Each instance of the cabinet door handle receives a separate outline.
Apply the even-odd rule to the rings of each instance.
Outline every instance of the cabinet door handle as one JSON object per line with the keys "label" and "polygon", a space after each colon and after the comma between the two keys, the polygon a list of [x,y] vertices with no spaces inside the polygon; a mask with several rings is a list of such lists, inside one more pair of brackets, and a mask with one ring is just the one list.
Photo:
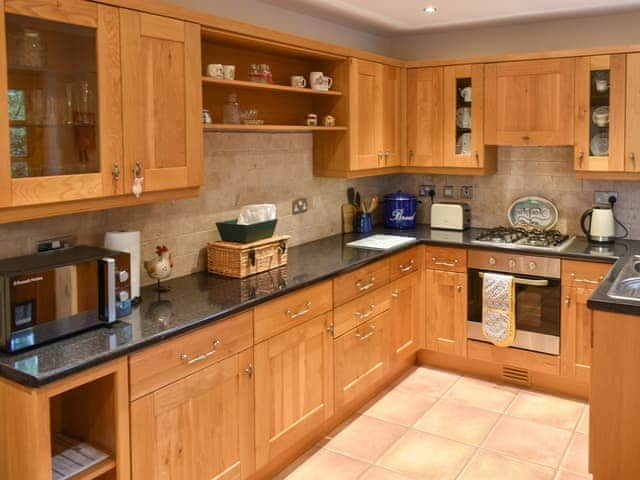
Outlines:
{"label": "cabinet door handle", "polygon": [[335,329],[334,324],[329,324],[328,326],[327,324],[326,330],[333,338],[335,331]]}
{"label": "cabinet door handle", "polygon": [[114,164],[112,171],[112,175],[115,183],[117,183],[119,180],[121,175],[120,168],[118,164]]}
{"label": "cabinet door handle", "polygon": [[407,272],[413,269],[415,263],[413,259],[411,259],[409,263],[405,265],[401,264],[399,266],[399,270],[402,272]]}
{"label": "cabinet door handle", "polygon": [[295,319],[303,316],[309,313],[311,308],[312,303],[309,299],[305,304],[304,308],[296,312],[295,312],[290,308],[286,310],[285,314],[291,319]]}
{"label": "cabinet door handle", "polygon": [[528,142],[530,139],[530,137],[525,135],[525,136],[522,137],[522,140],[526,142]]}
{"label": "cabinet door handle", "polygon": [[571,302],[571,298],[568,296],[567,296],[564,301],[564,303],[568,306],[570,306]]}
{"label": "cabinet door handle", "polygon": [[585,153],[582,151],[580,151],[578,155],[579,166],[582,167],[584,162]]}
{"label": "cabinet door handle", "polygon": [[208,352],[191,357],[187,354],[183,353],[180,355],[180,359],[185,363],[189,364],[189,365],[205,360],[210,357],[216,353],[220,344],[220,340],[216,339],[213,343],[213,348]]}
{"label": "cabinet door handle", "polygon": [[251,363],[244,369],[244,373],[249,377],[247,378],[251,379],[253,375],[254,369],[253,365]]}
{"label": "cabinet door handle", "polygon": [[590,284],[597,285],[604,279],[601,275],[598,280],[593,280],[585,278],[577,278],[575,273],[573,272],[569,275],[572,277],[572,281],[576,283],[585,283]]}
{"label": "cabinet door handle", "polygon": [[413,160],[414,156],[414,152],[411,148],[408,152],[408,163],[411,164]]}
{"label": "cabinet door handle", "polygon": [[374,314],[376,308],[376,304],[370,304],[369,306],[369,310],[366,312],[356,312],[355,315],[360,319],[365,319],[369,317]]}
{"label": "cabinet door handle", "polygon": [[367,283],[363,283],[363,281],[359,279],[356,283],[356,286],[360,292],[365,291],[370,289],[375,286],[375,280],[376,280],[374,276],[371,276]]}
{"label": "cabinet door handle", "polygon": [[364,334],[363,334],[359,332],[355,334],[355,336],[360,339],[358,340],[364,341],[373,336],[375,332],[376,326],[375,324],[372,324],[368,333]]}
{"label": "cabinet door handle", "polygon": [[463,288],[462,285],[456,285],[456,289],[458,292],[462,292]]}
{"label": "cabinet door handle", "polygon": [[636,166],[636,156],[634,152],[631,152],[630,154],[630,158],[632,165],[632,166],[635,170]]}
{"label": "cabinet door handle", "polygon": [[395,298],[399,298],[400,294],[400,291],[398,290],[394,290],[391,294],[392,297]]}

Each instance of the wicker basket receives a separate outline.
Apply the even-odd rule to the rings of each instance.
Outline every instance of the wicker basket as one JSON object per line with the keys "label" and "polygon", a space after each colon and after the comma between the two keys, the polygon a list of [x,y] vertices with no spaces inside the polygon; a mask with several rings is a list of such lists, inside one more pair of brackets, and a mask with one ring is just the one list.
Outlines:
{"label": "wicker basket", "polygon": [[236,278],[242,278],[279,267],[287,264],[288,251],[287,246],[288,236],[274,236],[274,237],[246,244],[240,243],[219,241],[208,244],[208,272]]}

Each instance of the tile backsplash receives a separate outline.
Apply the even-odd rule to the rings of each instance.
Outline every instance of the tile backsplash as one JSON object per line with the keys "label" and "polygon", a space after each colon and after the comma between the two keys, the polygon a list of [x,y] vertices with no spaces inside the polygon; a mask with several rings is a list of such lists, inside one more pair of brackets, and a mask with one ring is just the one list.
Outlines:
{"label": "tile backsplash", "polygon": [[[543,196],[555,202],[560,212],[559,229],[580,234],[579,215],[591,205],[595,190],[617,191],[620,195],[616,211],[620,220],[630,228],[632,238],[640,238],[640,214],[634,206],[640,201],[640,187],[637,182],[584,181],[576,179],[572,169],[572,148],[530,148],[500,147],[498,151],[498,173],[485,177],[432,176],[408,174],[352,180],[312,177],[312,134],[288,134],[206,133],[205,138],[205,179],[201,194],[198,198],[16,223],[0,226],[0,258],[32,253],[38,240],[69,234],[75,235],[80,243],[100,245],[106,230],[138,230],[142,232],[143,258],[151,258],[156,244],[165,244],[172,250],[175,263],[174,277],[205,269],[207,242],[220,239],[214,222],[234,218],[242,205],[250,203],[276,203],[278,210],[278,233],[291,235],[291,246],[341,232],[340,205],[346,201],[346,188],[353,185],[367,197],[373,194],[403,190],[417,193],[419,184],[437,184],[437,200],[442,200],[442,187],[453,184],[457,195],[463,185],[473,185],[472,213],[474,226],[494,226],[506,223],[506,213],[511,201],[525,195]],[[310,204],[307,213],[291,215],[291,200],[305,196]],[[426,201],[419,209],[419,222],[428,223],[428,206]],[[143,283],[150,283],[150,279],[143,273]]]}
{"label": "tile backsplash", "polygon": [[[23,222],[0,225],[0,259],[34,252],[37,240],[69,234],[75,235],[79,243],[101,245],[106,230],[141,230],[143,259],[152,258],[156,244],[166,244],[173,253],[175,267],[174,277],[206,269],[206,242],[220,239],[214,222],[237,217],[240,207],[250,203],[276,203],[278,213],[277,234],[291,235],[290,245],[296,245],[341,232],[341,204],[347,201],[346,188],[354,185],[366,198],[375,193],[386,193],[388,177],[378,177],[356,180],[317,178],[312,176],[312,135],[307,133],[293,134],[205,133],[205,180],[198,198]],[[307,197],[309,209],[306,213],[293,216],[291,212],[291,200],[300,197]],[[144,272],[142,278],[143,283],[152,283]]]}
{"label": "tile backsplash", "polygon": [[[546,198],[554,202],[559,211],[558,229],[574,234],[582,234],[579,223],[581,214],[593,204],[595,191],[618,191],[619,197],[615,210],[618,219],[629,228],[631,238],[640,238],[640,212],[636,209],[640,198],[640,186],[638,182],[578,180],[573,170],[573,147],[498,147],[498,170],[496,174],[484,177],[413,175],[402,175],[395,178],[394,187],[417,193],[420,184],[431,184],[437,187],[436,201],[452,201],[443,197],[443,186],[455,186],[456,201],[469,202],[472,210],[472,227],[488,227],[508,224],[507,211],[513,201],[523,196],[534,195]],[[429,200],[423,198],[423,204],[419,207],[418,222],[428,223]],[[460,199],[460,186],[473,186],[473,198],[469,200]]]}

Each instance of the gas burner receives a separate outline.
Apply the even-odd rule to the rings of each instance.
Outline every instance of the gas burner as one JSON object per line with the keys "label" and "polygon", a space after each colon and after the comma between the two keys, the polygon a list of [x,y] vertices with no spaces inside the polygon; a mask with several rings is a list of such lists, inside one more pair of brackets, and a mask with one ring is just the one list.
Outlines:
{"label": "gas burner", "polygon": [[532,248],[546,250],[563,250],[576,237],[570,237],[556,230],[550,230],[546,231],[536,228],[531,228],[527,229],[520,227],[503,227],[501,226],[487,230],[477,237],[474,241],[474,243],[488,244],[505,247],[511,247]]}

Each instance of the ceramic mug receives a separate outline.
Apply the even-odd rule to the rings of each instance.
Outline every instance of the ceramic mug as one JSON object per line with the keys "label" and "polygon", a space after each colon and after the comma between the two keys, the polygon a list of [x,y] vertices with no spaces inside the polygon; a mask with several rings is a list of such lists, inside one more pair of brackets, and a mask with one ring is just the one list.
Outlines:
{"label": "ceramic mug", "polygon": [[325,117],[324,115],[322,122],[324,127],[334,127],[335,125],[335,117],[331,115],[326,115]]}
{"label": "ceramic mug", "polygon": [[224,78],[224,69],[222,64],[209,64],[207,67],[207,74],[209,77],[218,78]]}
{"label": "ceramic mug", "polygon": [[594,116],[594,123],[599,127],[606,127],[609,123],[609,114],[607,113],[596,113]]}
{"label": "ceramic mug", "polygon": [[472,87],[464,87],[466,88],[459,89],[460,96],[461,96],[464,102],[471,102],[472,100]]}
{"label": "ceramic mug", "polygon": [[333,78],[326,76],[321,72],[311,72],[309,77],[310,79],[310,85],[312,89],[319,90],[324,90],[326,91],[330,89],[333,83]]}
{"label": "ceramic mug", "polygon": [[471,113],[471,109],[468,107],[462,107],[457,109],[456,114],[456,125],[460,128],[471,128],[472,120]]}
{"label": "ceramic mug", "polygon": [[469,154],[471,151],[471,134],[467,132],[458,137],[456,144],[456,154]]}
{"label": "ceramic mug", "polygon": [[596,79],[595,81],[595,85],[596,91],[602,93],[607,91],[609,87],[609,83],[607,79]]}
{"label": "ceramic mug", "polygon": [[314,127],[318,125],[318,118],[316,114],[311,113],[306,116],[306,125]]}
{"label": "ceramic mug", "polygon": [[223,78],[227,80],[234,80],[235,78],[236,66],[234,65],[223,65]]}
{"label": "ceramic mug", "polygon": [[292,87],[299,88],[304,88],[307,86],[307,82],[305,77],[301,75],[294,75],[290,77],[290,83]]}

